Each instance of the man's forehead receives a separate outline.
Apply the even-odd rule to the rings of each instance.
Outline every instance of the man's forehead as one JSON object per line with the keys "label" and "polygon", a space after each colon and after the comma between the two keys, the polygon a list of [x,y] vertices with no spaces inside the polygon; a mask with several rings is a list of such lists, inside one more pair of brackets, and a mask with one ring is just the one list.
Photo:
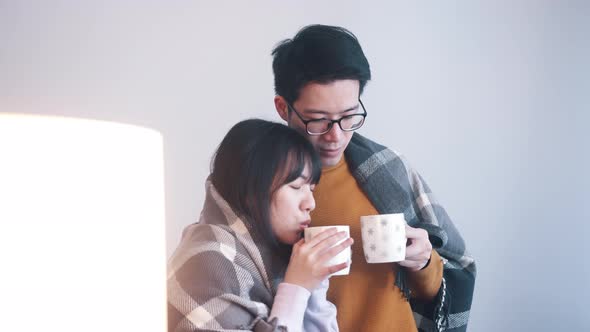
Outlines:
{"label": "man's forehead", "polygon": [[336,109],[332,110],[326,109],[306,108],[304,107],[301,111],[307,115],[311,115],[316,114],[320,115],[333,114],[345,114],[351,112],[357,111],[359,108],[358,100],[356,104],[356,105],[342,109]]}
{"label": "man's forehead", "polygon": [[[324,105],[333,105],[354,103],[359,97],[359,82],[356,80],[338,80],[324,83],[311,82],[302,87],[299,91],[295,103],[301,103],[313,106],[319,110],[324,110]],[[355,105],[346,105],[348,107]]]}

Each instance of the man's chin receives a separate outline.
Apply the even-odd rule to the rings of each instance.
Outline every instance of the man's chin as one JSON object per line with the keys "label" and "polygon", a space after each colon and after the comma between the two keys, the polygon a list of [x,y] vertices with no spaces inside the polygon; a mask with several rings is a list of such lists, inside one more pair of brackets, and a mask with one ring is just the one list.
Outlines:
{"label": "man's chin", "polygon": [[321,157],[322,167],[332,167],[338,164],[342,156],[343,155],[338,155],[340,156],[332,157]]}

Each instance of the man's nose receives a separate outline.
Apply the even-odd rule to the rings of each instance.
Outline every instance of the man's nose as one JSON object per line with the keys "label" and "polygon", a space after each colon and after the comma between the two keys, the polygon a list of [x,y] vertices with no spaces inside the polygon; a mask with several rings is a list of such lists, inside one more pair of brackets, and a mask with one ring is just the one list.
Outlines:
{"label": "man's nose", "polygon": [[322,135],[325,140],[327,141],[334,142],[338,141],[342,138],[343,134],[343,132],[338,124],[339,123],[333,123],[333,124],[329,131]]}

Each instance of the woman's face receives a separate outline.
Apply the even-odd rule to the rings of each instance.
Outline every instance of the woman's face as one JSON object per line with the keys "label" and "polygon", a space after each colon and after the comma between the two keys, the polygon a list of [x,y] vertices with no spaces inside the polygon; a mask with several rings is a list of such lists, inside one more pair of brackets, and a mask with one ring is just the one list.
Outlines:
{"label": "woman's face", "polygon": [[309,167],[306,166],[301,176],[293,181],[280,186],[271,199],[270,214],[270,218],[271,224],[274,234],[281,243],[286,244],[294,244],[300,239],[303,231],[311,223],[310,213],[315,207],[315,202],[312,191],[316,185],[308,183],[309,173]]}

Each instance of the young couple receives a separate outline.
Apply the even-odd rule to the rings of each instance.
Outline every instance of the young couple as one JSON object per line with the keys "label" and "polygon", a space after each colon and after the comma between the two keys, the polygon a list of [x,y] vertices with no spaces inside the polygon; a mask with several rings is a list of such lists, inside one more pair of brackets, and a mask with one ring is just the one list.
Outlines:
{"label": "young couple", "polygon": [[[368,112],[359,98],[371,75],[368,62],[357,39],[351,32],[339,27],[312,25],[300,30],[293,39],[283,41],[273,51],[273,68],[275,79],[275,108],[288,126],[261,120],[248,120],[238,123],[226,134],[215,155],[211,174],[206,183],[206,198],[199,222],[185,228],[180,244],[169,261],[168,290],[168,331],[466,331],[475,278],[475,262],[465,249],[465,243],[445,211],[422,178],[400,155],[354,132],[363,125]],[[405,261],[389,264],[366,264],[362,250],[359,220],[360,215],[404,213],[408,241]],[[336,245],[347,236],[333,229],[322,233],[309,242],[303,242],[301,234],[311,221],[311,226],[350,225],[350,238]],[[353,253],[350,275],[328,278],[331,274],[347,267],[350,262],[328,267],[326,262],[350,245]]]}

